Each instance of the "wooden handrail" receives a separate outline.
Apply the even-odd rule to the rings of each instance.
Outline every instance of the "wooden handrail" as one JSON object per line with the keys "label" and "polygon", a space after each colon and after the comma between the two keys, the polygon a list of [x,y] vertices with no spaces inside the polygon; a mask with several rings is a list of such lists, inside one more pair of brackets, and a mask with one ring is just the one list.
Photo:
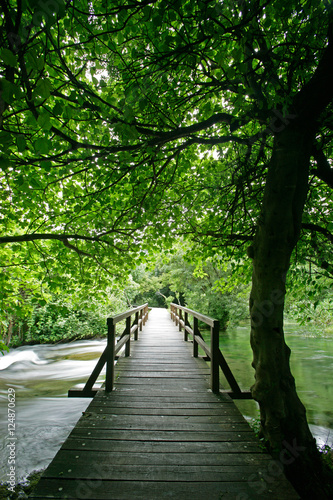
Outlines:
{"label": "wooden handrail", "polygon": [[171,302],[170,306],[171,310],[171,315],[172,313],[172,306],[182,311],[186,312],[194,317],[212,327],[219,321],[208,316],[202,314],[198,312],[177,304]]}
{"label": "wooden handrail", "polygon": [[[210,375],[211,388],[214,393],[220,393],[219,374],[219,368],[221,368],[231,388],[228,394],[234,399],[253,399],[250,391],[242,392],[232,372],[219,347],[219,321],[210,317],[204,315],[198,312],[177,304],[170,303],[171,318],[179,328],[179,332],[184,328],[184,340],[188,341],[188,334],[193,338],[193,356],[198,358],[198,345],[202,348],[211,363],[211,377]],[[210,326],[210,346],[206,343],[201,334],[198,327],[198,321],[201,321]],[[188,315],[193,316],[193,327],[189,324]]]}
{"label": "wooden handrail", "polygon": [[[93,397],[99,389],[93,387],[105,363],[106,365],[105,391],[110,393],[114,387],[114,369],[116,356],[125,345],[125,356],[130,356],[130,350],[131,334],[134,334],[134,340],[138,340],[138,332],[141,331],[148,318],[148,303],[131,309],[107,319],[108,332],[107,339],[107,345],[100,357],[93,371],[83,389],[72,389],[68,391],[68,397]],[[124,331],[116,343],[116,324],[123,320],[126,320],[126,325]],[[131,323],[131,317],[135,315],[133,323]]]}

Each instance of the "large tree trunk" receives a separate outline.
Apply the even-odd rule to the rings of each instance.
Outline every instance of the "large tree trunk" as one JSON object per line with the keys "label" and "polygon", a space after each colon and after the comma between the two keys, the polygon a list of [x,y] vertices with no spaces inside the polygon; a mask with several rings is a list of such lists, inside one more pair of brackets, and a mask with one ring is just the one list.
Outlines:
{"label": "large tree trunk", "polygon": [[307,423],[305,409],[296,392],[295,382],[290,369],[290,351],[285,341],[283,327],[283,314],[286,289],[285,284],[291,255],[299,237],[303,210],[307,194],[311,150],[320,122],[320,116],[333,99],[333,27],[330,25],[329,40],[317,69],[310,80],[293,99],[292,107],[293,117],[289,117],[284,129],[275,135],[272,156],[269,166],[261,214],[253,244],[249,249],[249,255],[253,261],[252,288],[250,298],[251,330],[251,344],[253,352],[253,366],[255,370],[255,383],[252,388],[253,397],[260,404],[261,424],[261,432],[268,443],[271,451],[280,461],[304,498],[332,498],[325,487],[321,489],[321,483],[324,473],[315,442]]}
{"label": "large tree trunk", "polygon": [[[306,198],[308,185],[308,172],[312,139],[312,133],[303,129],[298,120],[291,123],[275,138],[272,157],[269,167],[262,209],[253,246],[248,250],[253,262],[252,290],[250,297],[251,331],[251,344],[253,351],[253,366],[255,370],[255,383],[252,388],[253,397],[260,404],[261,431],[272,452],[291,473],[296,482],[302,490],[302,482],[308,492],[311,485],[306,485],[304,478],[307,470],[312,472],[315,462],[320,469],[319,456],[314,439],[307,424],[305,409],[296,392],[295,382],[290,369],[290,350],[285,341],[283,326],[283,314],[286,289],[285,284],[291,255],[299,237],[303,209]],[[313,483],[313,476],[309,475],[309,481]]]}
{"label": "large tree trunk", "polygon": [[291,133],[289,129],[275,139],[274,150],[269,170],[261,215],[259,221],[256,235],[252,249],[253,265],[252,289],[250,299],[251,327],[251,343],[254,355],[253,365],[255,369],[256,381],[252,389],[253,395],[260,405],[261,413],[262,432],[273,448],[283,448],[282,442],[289,434],[292,439],[297,437],[308,444],[313,441],[307,427],[304,408],[297,396],[294,381],[289,368],[290,351],[285,342],[283,328],[283,316],[286,276],[290,263],[290,257],[299,236],[303,208],[307,191],[309,154],[307,142],[297,132]]}

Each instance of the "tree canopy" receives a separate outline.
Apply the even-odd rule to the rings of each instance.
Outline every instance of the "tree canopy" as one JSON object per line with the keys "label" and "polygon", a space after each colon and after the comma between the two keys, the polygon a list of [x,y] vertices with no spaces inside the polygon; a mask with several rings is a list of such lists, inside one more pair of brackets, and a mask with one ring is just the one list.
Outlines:
{"label": "tree canopy", "polygon": [[[267,166],[272,150],[272,138],[295,118],[295,96],[306,95],[308,84],[326,48],[330,33],[330,11],[325,2],[210,2],[168,2],[168,8],[161,2],[93,2],[38,2],[32,1],[2,1],[1,98],[1,244],[26,242],[24,254],[18,258],[25,262],[43,261],[46,268],[68,265],[76,266],[73,250],[83,263],[90,257],[101,266],[124,266],[145,255],[158,241],[169,242],[178,234],[189,234],[208,247],[239,246],[253,237],[260,208]],[[306,248],[304,254],[329,270],[331,266],[328,249],[333,239],[328,190],[332,184],[332,171],[330,163],[332,118],[330,105],[322,117],[313,150],[311,186],[303,229]]]}
{"label": "tree canopy", "polygon": [[290,469],[309,470],[309,460],[317,460],[313,441],[289,366],[290,351],[283,338],[283,313],[287,274],[292,261],[315,264],[325,276],[332,276],[333,221],[331,216],[333,179],[332,156],[333,48],[332,6],[330,0],[259,0],[200,0],[84,1],[68,0],[1,0],[0,90],[1,250],[4,283],[12,273],[12,266],[22,266],[21,283],[28,268],[43,273],[51,285],[65,279],[66,268],[74,279],[84,276],[88,281],[116,275],[120,277],[151,254],[170,247],[179,235],[194,241],[194,253],[202,259],[216,255],[244,259],[250,257],[253,268],[252,289],[250,297],[251,341],[256,381],[251,391],[261,408],[261,431],[274,451],[283,449],[283,443],[296,441],[308,449]]}

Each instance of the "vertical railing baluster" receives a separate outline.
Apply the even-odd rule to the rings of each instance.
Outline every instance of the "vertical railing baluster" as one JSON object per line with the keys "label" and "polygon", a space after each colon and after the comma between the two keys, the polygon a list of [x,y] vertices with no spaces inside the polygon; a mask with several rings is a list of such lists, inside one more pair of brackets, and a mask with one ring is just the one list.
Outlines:
{"label": "vertical railing baluster", "polygon": [[145,306],[144,311],[144,315],[143,324],[144,326],[148,318],[148,306],[149,305]]}
{"label": "vertical railing baluster", "polygon": [[211,388],[213,393],[219,393],[219,362],[218,358],[219,344],[219,322],[216,320],[214,320],[214,324],[211,328]]}
{"label": "vertical railing baluster", "polygon": [[139,312],[136,312],[135,315],[135,320],[134,325],[136,325],[136,329],[134,333],[134,340],[136,341],[138,340],[139,324]]}
{"label": "vertical railing baluster", "polygon": [[143,309],[141,309],[139,314],[140,322],[140,331],[142,331],[143,327]]}
{"label": "vertical railing baluster", "polygon": [[125,357],[129,357],[130,355],[130,346],[131,328],[131,316],[128,316],[126,319],[126,328],[125,335],[129,335],[129,338],[125,345]]}
{"label": "vertical railing baluster", "polygon": [[182,311],[180,308],[179,313],[179,323],[178,327],[180,332],[182,331],[182,327],[181,322],[183,319]]}
{"label": "vertical railing baluster", "polygon": [[188,325],[188,314],[185,310],[184,321],[184,341],[187,341],[188,339],[188,332],[187,332],[186,328]]}
{"label": "vertical railing baluster", "polygon": [[198,319],[195,317],[193,317],[193,357],[198,357],[198,344],[195,339],[196,335],[200,334],[199,333],[198,323]]}
{"label": "vertical railing baluster", "polygon": [[106,364],[106,368],[105,391],[110,393],[113,389],[114,383],[114,371],[115,349],[115,341],[116,327],[113,322],[113,318],[108,318],[107,321],[108,331],[107,340],[108,354]]}

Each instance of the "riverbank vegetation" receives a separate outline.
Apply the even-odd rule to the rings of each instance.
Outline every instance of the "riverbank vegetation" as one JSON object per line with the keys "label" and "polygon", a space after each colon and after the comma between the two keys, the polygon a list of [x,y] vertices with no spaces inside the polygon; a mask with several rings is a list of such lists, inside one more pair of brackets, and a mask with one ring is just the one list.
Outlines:
{"label": "riverbank vegetation", "polygon": [[0,500],[21,500],[28,499],[30,494],[37,485],[43,472],[43,470],[39,471],[35,471],[30,474],[23,480],[18,482],[14,488],[9,486],[9,484],[5,482],[0,482]]}
{"label": "riverbank vegetation", "polygon": [[[204,260],[193,259],[193,248],[190,244],[179,241],[170,252],[155,256],[150,263],[137,266],[122,283],[114,282],[113,288],[110,284],[104,289],[86,288],[80,283],[75,291],[60,284],[53,292],[43,283],[34,282],[35,289],[27,290],[27,282],[22,281],[19,287],[19,281],[13,277],[13,283],[7,278],[7,290],[16,291],[10,295],[2,295],[2,309],[1,324],[2,338],[6,346],[13,347],[29,344],[67,342],[74,340],[101,337],[106,336],[106,318],[134,306],[147,302],[150,307],[168,307],[174,301],[220,320],[221,330],[249,320],[247,300],[250,288],[251,268],[247,262],[227,261],[220,257],[210,257]],[[333,336],[333,289],[331,280],[325,277],[316,266],[291,269],[289,295],[285,310],[286,318],[300,325],[300,334],[316,336]],[[68,280],[73,279],[68,274]]]}

